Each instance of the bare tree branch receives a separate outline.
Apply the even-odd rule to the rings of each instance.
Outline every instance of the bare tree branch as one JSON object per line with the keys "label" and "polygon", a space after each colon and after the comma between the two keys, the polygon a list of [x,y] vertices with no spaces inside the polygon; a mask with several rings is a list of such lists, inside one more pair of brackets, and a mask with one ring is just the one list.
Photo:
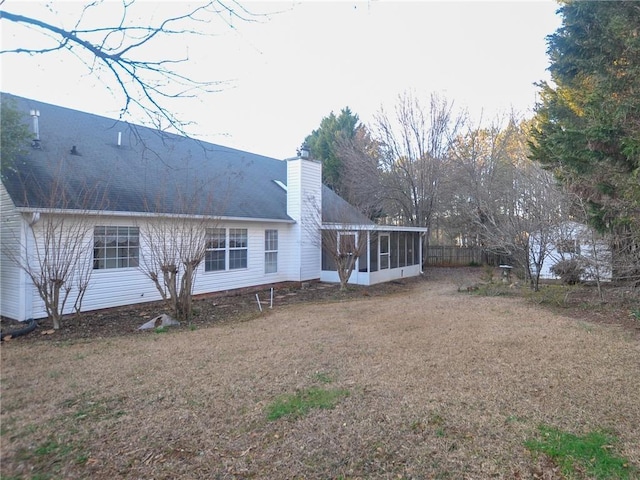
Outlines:
{"label": "bare tree branch", "polygon": [[[219,91],[225,82],[218,80],[196,80],[178,70],[179,65],[188,62],[189,57],[149,59],[149,48],[167,39],[180,38],[188,45],[188,39],[194,36],[211,36],[211,22],[215,19],[221,20],[226,26],[234,28],[233,21],[254,22],[264,18],[266,14],[254,14],[235,1],[214,0],[164,19],[155,25],[142,25],[131,19],[134,1],[122,0],[119,21],[109,26],[83,27],[88,13],[107,3],[97,1],[84,6],[74,27],[70,30],[38,18],[0,10],[0,19],[30,28],[43,36],[43,42],[54,42],[38,48],[24,46],[0,50],[0,54],[17,54],[38,55],[67,50],[83,63],[91,73],[97,75],[108,87],[112,83],[123,98],[121,117],[135,106],[141,110],[150,124],[157,128],[161,128],[160,119],[164,119],[179,133],[186,134],[185,127],[192,123],[176,117],[165,104],[164,100],[190,98],[199,94]],[[106,69],[107,77],[101,75],[101,66]]]}
{"label": "bare tree branch", "polygon": [[[176,198],[170,201],[172,210],[178,213],[171,215],[162,215],[161,212],[167,212],[169,205],[162,185],[158,185],[158,194],[154,204],[147,205],[147,210],[155,215],[140,224],[140,234],[142,246],[139,269],[151,280],[167,306],[177,320],[190,323],[192,315],[192,299],[196,276],[199,268],[205,260],[209,243],[208,232],[220,226],[220,212],[224,211],[232,186],[219,179],[203,179],[202,183],[194,188],[187,194],[178,191],[174,192]],[[209,215],[195,215],[201,205]]]}
{"label": "bare tree branch", "polygon": [[370,218],[374,219],[383,215],[381,180],[381,172],[379,166],[380,159],[378,143],[372,139],[369,132],[364,126],[360,125],[357,129],[353,138],[339,138],[336,142],[336,154],[341,160],[341,169],[340,173],[341,185],[341,196],[348,202]]}
{"label": "bare tree branch", "polygon": [[[425,106],[415,95],[407,93],[399,97],[395,110],[395,116],[391,116],[381,109],[375,119],[375,137],[381,148],[381,167],[383,199],[389,222],[431,228],[438,206],[442,183],[448,158],[449,147],[465,120],[464,113],[454,113],[453,104],[433,93]],[[424,251],[428,250],[429,234],[424,239]]]}

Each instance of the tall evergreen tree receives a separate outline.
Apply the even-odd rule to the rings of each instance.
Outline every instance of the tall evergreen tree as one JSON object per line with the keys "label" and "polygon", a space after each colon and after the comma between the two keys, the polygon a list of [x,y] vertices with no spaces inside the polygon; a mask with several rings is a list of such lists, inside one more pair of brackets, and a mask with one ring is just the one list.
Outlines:
{"label": "tall evergreen tree", "polygon": [[342,193],[341,185],[342,163],[338,150],[338,146],[340,142],[349,141],[353,139],[356,133],[359,122],[359,118],[357,114],[352,113],[348,106],[341,110],[340,115],[336,116],[332,111],[328,116],[323,118],[319,127],[306,137],[305,142],[309,148],[313,158],[322,162],[323,170],[323,182],[329,187],[338,193]]}
{"label": "tall evergreen tree", "polygon": [[27,126],[27,121],[22,113],[18,111],[14,103],[11,99],[3,97],[0,109],[0,174],[3,178],[13,168],[18,156],[28,148],[32,135]]}
{"label": "tall evergreen tree", "polygon": [[553,84],[541,83],[541,101],[538,105],[530,142],[532,157],[551,169],[589,205],[590,220],[599,230],[613,232],[618,237],[614,245],[624,257],[627,264],[632,263],[637,275],[640,271],[639,247],[640,243],[640,3],[620,1],[606,2],[587,2],[567,0],[562,2],[559,12],[563,19],[563,24],[553,35],[548,36],[548,53]]}

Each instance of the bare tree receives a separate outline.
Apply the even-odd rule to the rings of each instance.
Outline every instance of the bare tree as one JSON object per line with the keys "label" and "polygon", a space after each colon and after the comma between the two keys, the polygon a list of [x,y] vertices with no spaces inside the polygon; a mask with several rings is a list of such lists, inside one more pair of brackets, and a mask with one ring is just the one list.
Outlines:
{"label": "bare tree", "polygon": [[[395,109],[395,117],[390,117],[383,109],[378,113],[375,120],[376,139],[380,145],[382,153],[381,161],[384,202],[387,207],[391,221],[399,221],[413,226],[430,227],[436,211],[443,174],[443,166],[446,162],[451,140],[463,123],[463,115],[455,115],[452,103],[434,94],[431,95],[429,103],[426,107],[412,94],[405,94],[400,96]],[[425,236],[425,248],[428,243],[428,236]]]}
{"label": "bare tree", "polygon": [[[196,36],[213,35],[212,22],[217,20],[232,28],[234,21],[255,22],[266,15],[252,13],[235,0],[219,0],[209,1],[196,6],[178,2],[172,5],[174,12],[157,22],[140,15],[138,4],[130,0],[122,0],[120,4],[98,1],[78,5],[77,20],[72,27],[63,27],[61,18],[59,24],[50,23],[37,16],[23,15],[0,9],[0,19],[24,27],[24,34],[17,39],[35,38],[35,46],[25,41],[15,45],[6,42],[0,54],[17,54],[36,55],[56,53],[68,53],[84,64],[89,72],[95,75],[122,98],[121,116],[136,106],[152,125],[159,129],[161,118],[182,134],[189,123],[177,118],[165,101],[172,99],[182,99],[218,90],[223,84],[218,80],[196,80],[180,69],[180,65],[187,65],[189,58],[187,53],[190,42]],[[165,52],[158,59],[152,50],[166,52],[167,41],[174,43],[180,40],[185,55],[170,58]],[[120,8],[116,20],[108,25],[100,25],[95,19],[111,18],[114,8]],[[50,4],[49,11],[55,8],[55,4]]]}
{"label": "bare tree", "polygon": [[[90,282],[92,271],[93,245],[92,241],[93,225],[89,218],[95,211],[95,206],[103,203],[96,188],[88,185],[76,187],[71,198],[64,184],[64,172],[61,161],[57,178],[53,179],[49,188],[41,189],[47,196],[38,200],[39,208],[33,212],[29,218],[21,222],[22,229],[9,236],[3,235],[3,253],[21,269],[25,272],[32,282],[44,304],[47,315],[52,320],[54,329],[59,329],[69,301],[73,301],[73,310],[78,313],[82,307],[82,300]],[[7,181],[33,183],[37,179],[20,177],[14,172]]]}
{"label": "bare tree", "polygon": [[535,164],[526,157],[526,136],[521,134],[523,126],[511,122],[504,134],[510,136],[509,142],[515,142],[509,149],[510,153],[499,161],[500,175],[497,187],[470,201],[475,215],[474,222],[479,235],[481,245],[489,251],[509,256],[524,273],[533,288],[537,291],[542,266],[556,239],[559,226],[569,216],[569,209],[566,197],[558,186],[552,175]]}
{"label": "bare tree", "polygon": [[173,191],[167,186],[158,185],[158,193],[152,205],[148,205],[147,210],[152,216],[140,226],[141,248],[140,270],[152,281],[167,306],[177,320],[191,323],[193,290],[198,269],[205,259],[208,245],[211,241],[208,232],[219,227],[219,219],[228,199],[232,182],[238,176],[231,172],[227,172],[228,177],[219,179],[193,178],[189,180],[190,185]]}
{"label": "bare tree", "polygon": [[598,233],[593,227],[588,224],[589,220],[589,212],[588,197],[574,194],[570,194],[570,198],[572,207],[572,215],[581,225],[581,232],[576,232],[577,235],[585,240],[587,251],[582,251],[576,252],[582,265],[584,266],[585,272],[588,279],[595,281],[600,301],[604,302],[604,291],[602,287],[602,283],[605,278],[611,278],[613,265],[611,247],[612,240],[611,236]]}
{"label": "bare tree", "polygon": [[23,262],[19,264],[32,281],[44,303],[48,317],[52,319],[54,329],[59,329],[66,305],[71,293],[75,290],[74,309],[78,313],[92,273],[90,234],[93,228],[79,217],[48,213],[41,215],[40,224],[34,223],[27,229],[33,240],[32,245],[36,245],[32,255],[26,254],[19,257]]}
{"label": "bare tree", "polygon": [[366,215],[337,195],[326,192],[321,206],[317,198],[310,196],[305,199],[305,203],[309,206],[309,213],[303,220],[303,227],[309,235],[312,243],[322,250],[322,270],[337,271],[340,284],[340,290],[346,290],[351,276],[358,263],[358,259],[367,254],[368,237],[367,230],[375,226]]}
{"label": "bare tree", "polygon": [[345,223],[326,226],[321,232],[322,250],[338,273],[340,284],[340,290],[343,291],[347,289],[348,282],[351,275],[356,267],[358,259],[366,254],[368,241],[367,236],[367,231],[358,229]]}
{"label": "bare tree", "polygon": [[140,232],[142,242],[145,247],[142,251],[140,269],[151,279],[162,298],[170,309],[177,320],[190,322],[192,311],[192,295],[197,269],[204,259],[206,252],[206,228],[210,225],[215,225],[215,221],[206,218],[175,217],[157,218],[146,223]]}
{"label": "bare tree", "polygon": [[615,229],[611,243],[613,248],[613,275],[615,280],[629,284],[636,287],[640,286],[640,231],[635,225],[628,223]]}
{"label": "bare tree", "polygon": [[480,246],[480,234],[476,220],[480,207],[490,205],[492,209],[496,209],[505,185],[510,188],[512,178],[511,174],[512,158],[522,154],[518,149],[518,145],[512,133],[500,126],[504,123],[501,118],[496,118],[488,127],[484,127],[467,124],[465,131],[460,133],[451,143],[447,172],[442,185],[441,206],[438,220],[451,239],[461,246]]}
{"label": "bare tree", "polygon": [[336,155],[341,161],[341,170],[340,174],[341,184],[341,196],[360,211],[373,220],[383,215],[383,201],[380,162],[380,146],[371,136],[367,128],[363,125],[358,125],[353,138],[340,138],[336,140]]}

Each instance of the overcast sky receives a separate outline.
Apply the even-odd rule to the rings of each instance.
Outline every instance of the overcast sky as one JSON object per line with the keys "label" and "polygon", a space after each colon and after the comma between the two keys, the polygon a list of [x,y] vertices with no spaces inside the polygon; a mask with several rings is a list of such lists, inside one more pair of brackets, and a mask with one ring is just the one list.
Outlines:
{"label": "overcast sky", "polygon": [[[460,108],[467,108],[474,118],[490,118],[511,108],[529,114],[536,100],[535,82],[548,78],[545,36],[554,32],[560,24],[555,1],[449,2],[418,1],[408,2],[373,0],[365,1],[241,2],[249,10],[257,13],[278,12],[251,23],[234,20],[232,29],[221,23],[213,27],[216,35],[182,45],[179,39],[158,49],[189,53],[189,68],[198,79],[226,80],[220,91],[180,105],[180,114],[197,123],[189,129],[197,138],[277,158],[292,157],[306,135],[319,126],[322,118],[347,106],[367,125],[382,106],[391,112],[400,93],[411,91],[426,101],[432,92],[443,95]],[[121,104],[71,55],[57,52],[44,56],[4,55],[2,59],[2,91],[116,118]],[[2,8],[15,13],[51,18],[67,16],[67,25],[74,19],[83,3],[55,3],[55,14],[41,2],[5,1]],[[2,20],[2,47],[36,40],[36,34],[14,29]],[[137,2],[139,18],[159,18],[164,10],[177,7],[169,2]]]}

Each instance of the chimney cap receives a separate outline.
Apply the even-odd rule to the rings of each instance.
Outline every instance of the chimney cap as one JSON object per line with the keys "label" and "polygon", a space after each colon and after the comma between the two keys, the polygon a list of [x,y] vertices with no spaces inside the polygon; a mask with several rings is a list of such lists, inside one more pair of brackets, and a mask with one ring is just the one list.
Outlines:
{"label": "chimney cap", "polygon": [[297,154],[299,158],[305,159],[309,159],[310,157],[310,150],[306,142],[304,142],[297,151]]}

